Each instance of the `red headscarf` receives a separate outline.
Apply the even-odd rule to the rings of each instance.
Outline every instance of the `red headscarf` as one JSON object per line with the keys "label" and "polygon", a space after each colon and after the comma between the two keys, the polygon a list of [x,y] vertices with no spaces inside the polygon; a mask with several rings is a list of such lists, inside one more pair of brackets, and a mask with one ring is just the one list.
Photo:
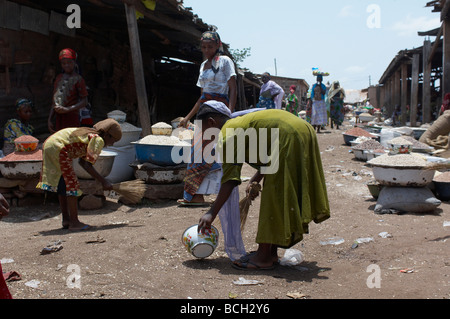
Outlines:
{"label": "red headscarf", "polygon": [[75,51],[69,48],[65,48],[67,49],[63,49],[59,54],[59,60],[66,58],[70,59],[75,60],[77,59],[77,55]]}

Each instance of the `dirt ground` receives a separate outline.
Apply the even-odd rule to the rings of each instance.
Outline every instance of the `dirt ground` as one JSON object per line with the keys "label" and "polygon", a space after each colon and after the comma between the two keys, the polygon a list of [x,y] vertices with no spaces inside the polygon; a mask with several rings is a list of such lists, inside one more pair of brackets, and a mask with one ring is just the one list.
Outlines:
{"label": "dirt ground", "polygon": [[[57,204],[12,209],[11,215],[0,222],[1,258],[4,272],[17,271],[22,280],[7,282],[13,297],[17,299],[189,299],[289,299],[293,297],[311,299],[450,299],[450,262],[449,253],[450,227],[444,227],[444,221],[450,221],[450,204],[445,202],[434,213],[377,215],[373,212],[376,202],[371,196],[365,184],[371,180],[371,169],[366,167],[363,162],[356,161],[343,142],[342,132],[350,127],[345,127],[340,131],[328,129],[328,133],[318,135],[332,212],[332,218],[321,224],[310,224],[310,233],[294,248],[303,252],[304,260],[298,267],[279,266],[272,271],[240,271],[232,268],[221,244],[211,257],[205,260],[195,260],[181,244],[181,236],[186,228],[197,223],[206,208],[179,208],[175,202],[143,204],[135,207],[123,206],[114,199],[108,199],[104,209],[97,211],[80,211],[80,220],[96,227],[90,231],[74,233],[61,229],[61,218]],[[257,248],[254,241],[258,217],[259,199],[251,208],[244,236],[247,251]],[[42,248],[61,240],[62,250],[41,256]],[[233,283],[241,278],[259,281],[257,285],[240,286]],[[341,245],[322,245],[321,242],[335,237],[345,239]],[[374,238],[371,242],[353,245],[358,238]],[[254,170],[246,165],[242,176],[252,176]],[[387,231],[392,237],[384,239],[378,235]],[[70,269],[78,270],[79,277],[75,278]],[[247,182],[239,187],[242,196]],[[381,281],[373,280],[378,273]],[[285,251],[280,249],[279,256],[283,256]],[[39,220],[46,213],[50,217]]]}

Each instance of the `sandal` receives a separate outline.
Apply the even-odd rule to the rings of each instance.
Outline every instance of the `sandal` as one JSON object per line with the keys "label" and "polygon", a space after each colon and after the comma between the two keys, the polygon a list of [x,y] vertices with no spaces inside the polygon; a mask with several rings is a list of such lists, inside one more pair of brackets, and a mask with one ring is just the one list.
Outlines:
{"label": "sandal", "polygon": [[[250,258],[251,257],[257,254],[257,251],[252,251],[248,253],[246,253],[248,254],[240,258],[238,262],[242,263],[246,263],[249,262]],[[274,266],[279,264],[279,258],[276,259],[278,260],[273,261],[273,264]]]}
{"label": "sandal", "polygon": [[3,273],[3,277],[6,282],[17,281],[21,280],[22,279],[20,274],[15,271],[9,271],[11,272]]}
{"label": "sandal", "polygon": [[206,202],[189,202],[185,200],[178,200],[177,202],[180,206],[187,207],[196,207],[207,206],[210,204]]}
{"label": "sandal", "polygon": [[84,231],[91,230],[92,227],[89,225],[84,225],[82,228],[72,229],[69,228],[70,231],[75,232],[80,232]]}
{"label": "sandal", "polygon": [[[240,264],[234,263],[232,263],[232,267],[239,270],[273,270],[275,267],[274,263],[273,265],[269,267],[261,267],[257,265],[249,260],[247,261],[240,261]],[[254,266],[249,268],[249,267],[247,266],[251,265]]]}

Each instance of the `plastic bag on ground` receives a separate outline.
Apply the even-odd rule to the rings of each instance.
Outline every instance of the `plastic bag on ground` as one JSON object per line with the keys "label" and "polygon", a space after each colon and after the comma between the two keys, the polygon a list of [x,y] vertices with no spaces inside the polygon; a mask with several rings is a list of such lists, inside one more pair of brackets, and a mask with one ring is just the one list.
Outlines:
{"label": "plastic bag on ground", "polygon": [[286,250],[284,255],[281,259],[280,261],[280,265],[285,266],[296,266],[302,263],[304,259],[303,253],[301,251],[294,249],[289,249],[287,250]]}

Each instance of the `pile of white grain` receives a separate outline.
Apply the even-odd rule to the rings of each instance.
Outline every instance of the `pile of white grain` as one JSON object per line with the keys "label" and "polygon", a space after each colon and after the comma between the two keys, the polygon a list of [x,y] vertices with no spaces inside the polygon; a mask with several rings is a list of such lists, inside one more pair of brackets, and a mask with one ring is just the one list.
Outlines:
{"label": "pile of white grain", "polygon": [[369,139],[361,143],[354,147],[353,148],[353,149],[358,150],[383,150],[385,149],[382,144],[381,144],[373,139],[370,139],[369,137]]}
{"label": "pile of white grain", "polygon": [[414,154],[404,154],[392,155],[387,154],[380,156],[369,161],[366,163],[377,166],[390,167],[401,167],[403,168],[408,167],[412,167],[425,168],[428,164],[426,159],[423,156]]}
{"label": "pile of white grain", "polygon": [[191,144],[187,142],[180,140],[177,136],[173,136],[153,135],[149,135],[138,141],[138,144],[153,145],[158,145],[179,146],[190,146]]}
{"label": "pile of white grain", "polygon": [[403,136],[402,138],[412,143],[414,149],[419,149],[428,150],[433,148],[427,144],[423,143],[422,143],[418,141],[413,137],[407,136]]}
{"label": "pile of white grain", "polygon": [[402,137],[398,137],[391,140],[387,142],[390,144],[397,145],[402,145],[406,146],[413,145],[413,143],[409,141]]}
{"label": "pile of white grain", "polygon": [[434,178],[434,181],[440,182],[444,182],[449,183],[450,181],[450,170],[449,172],[445,172],[438,175]]}

